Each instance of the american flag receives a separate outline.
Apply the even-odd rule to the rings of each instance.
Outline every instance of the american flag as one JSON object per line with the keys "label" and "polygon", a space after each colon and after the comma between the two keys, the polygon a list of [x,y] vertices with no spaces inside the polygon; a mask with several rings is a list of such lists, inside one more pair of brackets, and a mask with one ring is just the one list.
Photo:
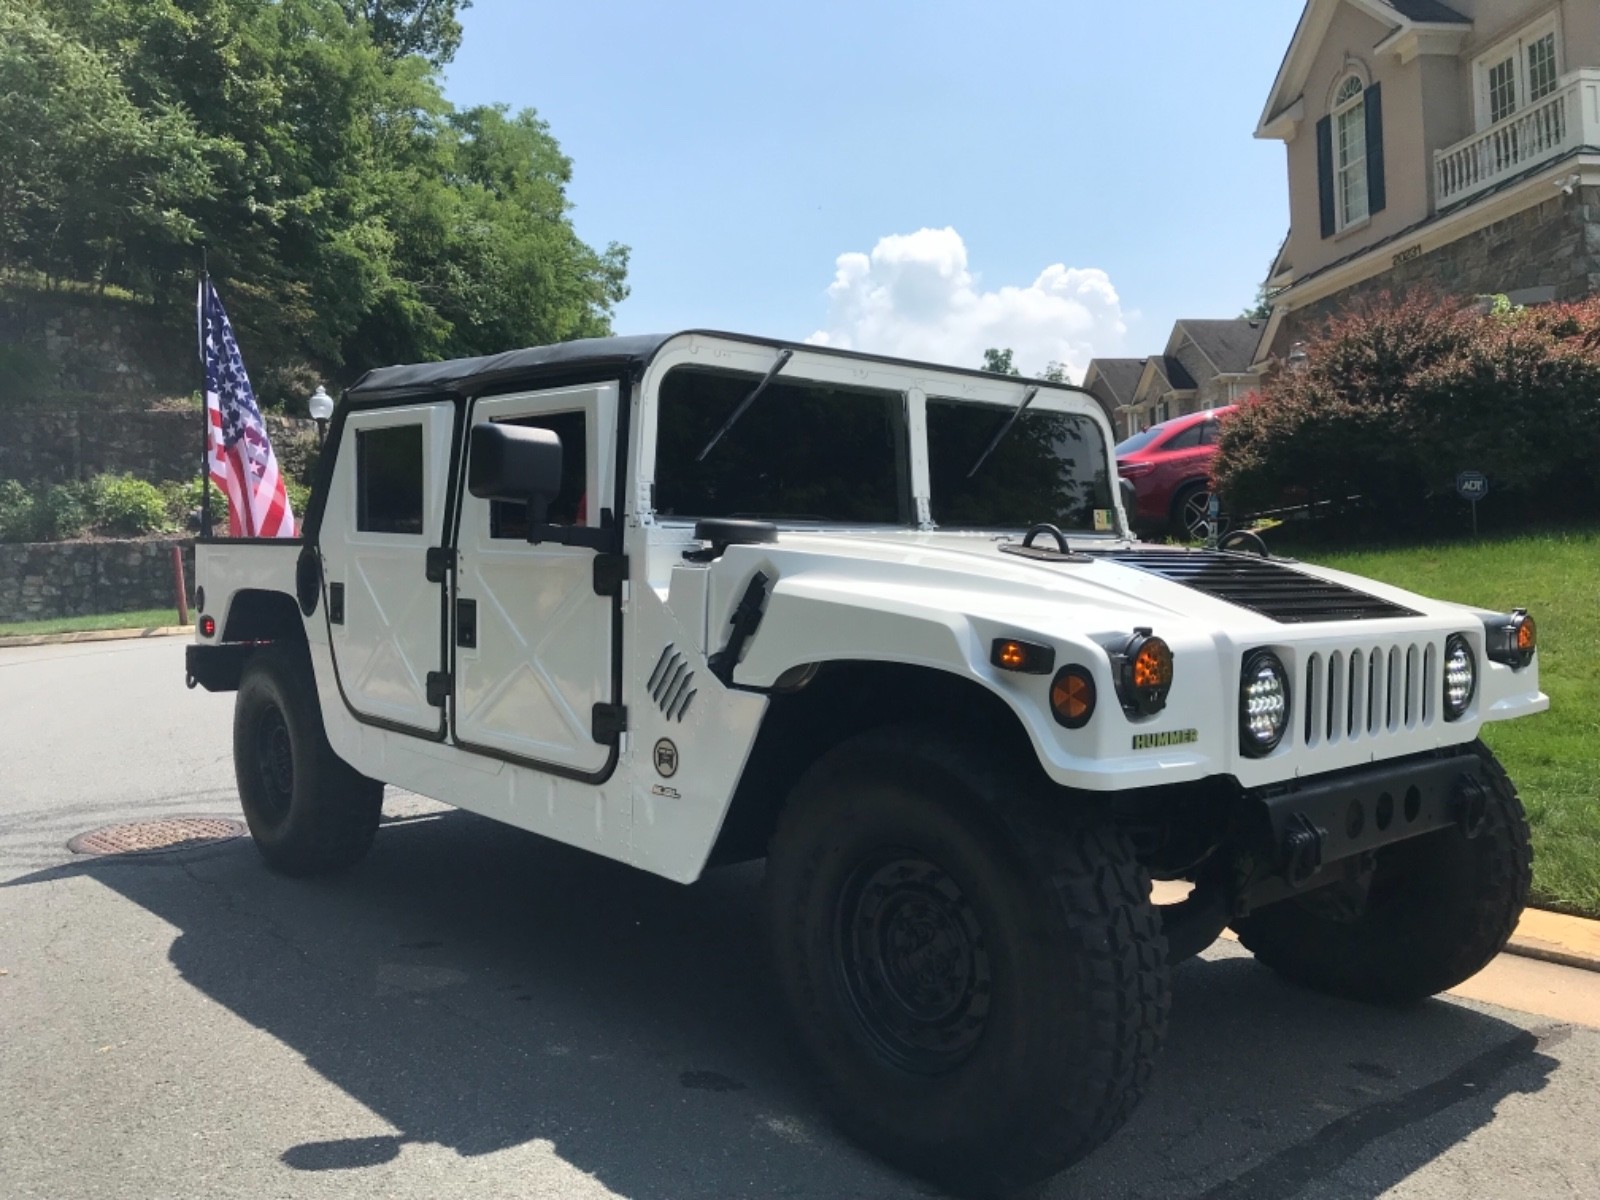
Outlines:
{"label": "american flag", "polygon": [[199,289],[198,314],[200,353],[204,366],[208,426],[207,455],[210,477],[228,498],[230,537],[295,537],[296,528],[287,493],[228,318],[209,278],[202,278]]}

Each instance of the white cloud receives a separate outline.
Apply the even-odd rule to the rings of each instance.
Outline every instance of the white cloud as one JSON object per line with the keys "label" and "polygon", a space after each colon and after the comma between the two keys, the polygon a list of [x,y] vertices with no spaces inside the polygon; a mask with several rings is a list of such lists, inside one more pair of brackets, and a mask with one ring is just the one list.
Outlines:
{"label": "white cloud", "polygon": [[1071,268],[1059,263],[1048,266],[1027,286],[1003,286],[988,292],[969,268],[966,244],[955,229],[948,227],[882,237],[870,253],[848,252],[837,257],[835,278],[828,290],[830,308],[826,327],[811,334],[807,342],[977,368],[987,347],[1014,349],[1016,366],[1026,374],[1037,374],[1051,361],[1065,363],[1070,377],[1079,381],[1091,357],[1119,353],[1127,330],[1120,299],[1107,273],[1097,268]]}

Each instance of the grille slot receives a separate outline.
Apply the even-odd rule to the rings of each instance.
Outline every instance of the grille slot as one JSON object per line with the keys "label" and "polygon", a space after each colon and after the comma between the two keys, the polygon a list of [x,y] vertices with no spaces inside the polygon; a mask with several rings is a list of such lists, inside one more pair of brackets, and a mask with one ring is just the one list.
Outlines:
{"label": "grille slot", "polygon": [[1431,643],[1406,643],[1389,646],[1359,647],[1342,650],[1309,652],[1303,657],[1299,726],[1303,747],[1308,749],[1432,726],[1438,717],[1439,649]]}
{"label": "grille slot", "polygon": [[683,657],[670,642],[664,649],[646,684],[646,689],[664,716],[680,723],[697,693],[692,686],[694,674]]}
{"label": "grille slot", "polygon": [[1336,583],[1318,579],[1277,562],[1257,557],[1209,551],[1163,551],[1133,550],[1097,555],[1126,566],[1145,571],[1285,624],[1418,616],[1413,610]]}

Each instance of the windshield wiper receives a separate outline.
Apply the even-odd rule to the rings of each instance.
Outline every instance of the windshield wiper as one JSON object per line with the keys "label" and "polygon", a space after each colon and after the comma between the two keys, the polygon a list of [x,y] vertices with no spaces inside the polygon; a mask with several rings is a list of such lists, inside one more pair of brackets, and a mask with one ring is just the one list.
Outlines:
{"label": "windshield wiper", "polygon": [[1036,384],[1027,388],[1020,403],[1005,422],[998,430],[967,473],[966,478],[972,478],[999,444],[1039,393],[1040,389]]}
{"label": "windshield wiper", "polygon": [[752,391],[747,395],[699,453],[696,458],[697,462],[703,461],[710,452],[743,415],[793,357],[793,350],[785,349],[780,351],[775,361]]}

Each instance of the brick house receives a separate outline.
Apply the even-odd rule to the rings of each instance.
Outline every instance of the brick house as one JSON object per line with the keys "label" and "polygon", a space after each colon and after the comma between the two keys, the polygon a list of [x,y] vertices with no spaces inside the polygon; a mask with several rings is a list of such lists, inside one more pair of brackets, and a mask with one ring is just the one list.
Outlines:
{"label": "brick house", "polygon": [[1086,372],[1083,384],[1114,414],[1113,425],[1122,438],[1173,417],[1235,403],[1257,387],[1260,376],[1252,367],[1266,322],[1241,318],[1220,320],[1185,319],[1175,322],[1163,354],[1141,359],[1094,359]]}
{"label": "brick house", "polygon": [[1455,295],[1507,294],[1524,303],[1574,298],[1600,290],[1600,1],[1587,0],[1309,0],[1271,90],[1255,136],[1286,143],[1291,227],[1268,282],[1276,303],[1257,361],[1284,354],[1332,313],[1363,297],[1421,287]]}

